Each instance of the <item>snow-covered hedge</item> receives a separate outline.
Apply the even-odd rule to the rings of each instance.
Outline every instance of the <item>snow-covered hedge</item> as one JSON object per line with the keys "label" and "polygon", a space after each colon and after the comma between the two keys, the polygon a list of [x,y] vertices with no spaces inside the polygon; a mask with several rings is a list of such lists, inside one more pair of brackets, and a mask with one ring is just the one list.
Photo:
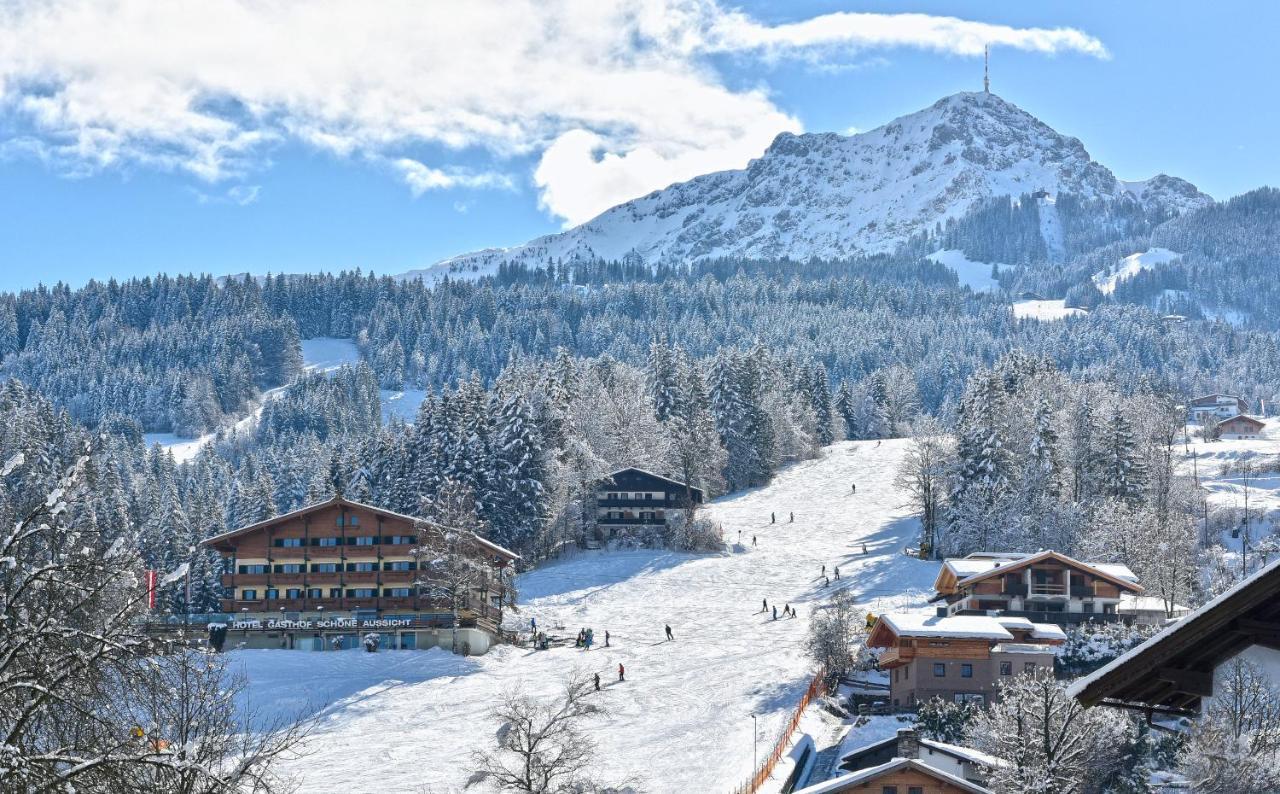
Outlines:
{"label": "snow-covered hedge", "polygon": [[1144,641],[1155,633],[1156,627],[1135,625],[1131,626],[1120,623],[1089,623],[1072,627],[1067,630],[1067,640],[1058,650],[1058,661],[1063,670],[1073,675],[1082,675],[1093,671]]}

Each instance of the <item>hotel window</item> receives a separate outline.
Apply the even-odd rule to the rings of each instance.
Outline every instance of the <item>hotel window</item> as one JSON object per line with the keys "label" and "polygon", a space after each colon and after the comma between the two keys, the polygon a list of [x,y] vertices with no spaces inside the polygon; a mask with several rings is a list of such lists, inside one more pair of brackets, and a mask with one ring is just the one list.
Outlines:
{"label": "hotel window", "polygon": [[919,786],[909,786],[907,790],[907,794],[923,794],[923,787]]}
{"label": "hotel window", "polygon": [[972,664],[965,663],[961,665],[961,674],[962,678],[973,678],[973,668]]}
{"label": "hotel window", "polygon": [[304,544],[304,538],[278,538],[273,540],[273,544],[275,547],[286,548],[301,548]]}
{"label": "hotel window", "polygon": [[247,589],[242,591],[241,600],[252,601],[257,599],[257,591],[254,589]]}
{"label": "hotel window", "polygon": [[1000,662],[999,672],[1001,676],[1008,676],[1012,675],[1012,662]]}
{"label": "hotel window", "polygon": [[377,597],[377,592],[376,588],[352,588],[347,590],[347,597],[352,598],[372,598]]}
{"label": "hotel window", "polygon": [[371,572],[377,570],[377,562],[356,562],[347,564],[347,572]]}
{"label": "hotel window", "polygon": [[320,547],[336,547],[340,545],[341,538],[335,537],[321,537],[319,538],[312,538],[311,541],[312,545]]}
{"label": "hotel window", "polygon": [[313,599],[319,599],[323,598],[323,588],[311,588],[307,590],[307,597]]}
{"label": "hotel window", "polygon": [[384,563],[384,570],[391,571],[410,571],[414,570],[414,563],[407,561],[394,561]]}
{"label": "hotel window", "polygon": [[[359,526],[359,520],[357,515],[352,514],[345,516],[345,525],[353,527]],[[344,526],[344,517],[340,515],[335,522],[338,527]]]}
{"label": "hotel window", "polygon": [[278,564],[274,566],[274,571],[277,573],[295,574],[304,572],[304,564],[289,563],[287,564]]}
{"label": "hotel window", "polygon": [[385,597],[410,597],[412,594],[411,588],[405,588],[385,588],[383,592]]}
{"label": "hotel window", "polygon": [[279,597],[279,593],[277,588],[268,588],[265,592],[266,599],[271,600],[277,600]]}
{"label": "hotel window", "polygon": [[413,545],[416,539],[412,536],[407,536],[393,535],[384,539],[384,543],[391,545]]}
{"label": "hotel window", "polygon": [[350,545],[363,546],[370,546],[377,545],[378,538],[375,536],[362,536],[360,537],[348,538],[348,542]]}
{"label": "hotel window", "polygon": [[338,563],[311,563],[311,571],[315,573],[334,573],[338,572]]}
{"label": "hotel window", "polygon": [[268,566],[264,564],[253,564],[249,565],[240,565],[238,572],[241,574],[264,574],[268,572]]}
{"label": "hotel window", "polygon": [[903,680],[909,680],[910,668],[909,664],[902,668],[903,672]]}
{"label": "hotel window", "polygon": [[337,587],[329,588],[329,598],[333,599],[342,598],[342,589]]}
{"label": "hotel window", "polygon": [[945,663],[933,663],[933,673],[935,677],[946,677],[946,667]]}
{"label": "hotel window", "polygon": [[300,599],[303,592],[301,588],[288,588],[286,591],[286,598],[291,600],[296,599]]}
{"label": "hotel window", "polygon": [[898,794],[898,790],[897,786],[890,785],[888,786],[882,786],[882,794]]}

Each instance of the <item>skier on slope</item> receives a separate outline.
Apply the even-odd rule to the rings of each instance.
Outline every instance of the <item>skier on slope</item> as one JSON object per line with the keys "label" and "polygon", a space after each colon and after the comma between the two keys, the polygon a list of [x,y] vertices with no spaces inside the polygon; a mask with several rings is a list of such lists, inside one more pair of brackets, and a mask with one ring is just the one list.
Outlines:
{"label": "skier on slope", "polygon": [[794,511],[790,513],[789,523],[793,523],[794,521]]}
{"label": "skier on slope", "polygon": [[601,682],[600,675],[598,672],[594,674],[594,683],[595,691],[599,692],[601,689]]}
{"label": "skier on slope", "polygon": [[771,513],[771,524],[777,523],[776,522],[776,513],[772,512]]}
{"label": "skier on slope", "polygon": [[757,538],[754,534],[752,537],[752,542],[753,546],[757,546]]}
{"label": "skier on slope", "polygon": [[619,682],[625,681],[625,669],[622,663],[619,663],[618,668],[618,678]]}
{"label": "skier on slope", "polygon": [[840,570],[838,566],[834,568],[834,577],[837,581],[841,578]]}
{"label": "skier on slope", "polygon": [[669,642],[674,640],[672,629],[669,625],[665,625],[665,631],[666,637]]}
{"label": "skier on slope", "polygon": [[768,607],[767,598],[763,599],[762,600],[762,612],[768,611]]}
{"label": "skier on slope", "polygon": [[776,621],[778,617],[778,613],[777,611],[776,604],[775,604],[772,609],[772,618],[775,622]]}
{"label": "skier on slope", "polygon": [[856,483],[851,485],[851,491],[852,493],[856,493]]}
{"label": "skier on slope", "polygon": [[826,574],[826,567],[824,563],[822,566],[821,574],[819,575],[825,576]]}

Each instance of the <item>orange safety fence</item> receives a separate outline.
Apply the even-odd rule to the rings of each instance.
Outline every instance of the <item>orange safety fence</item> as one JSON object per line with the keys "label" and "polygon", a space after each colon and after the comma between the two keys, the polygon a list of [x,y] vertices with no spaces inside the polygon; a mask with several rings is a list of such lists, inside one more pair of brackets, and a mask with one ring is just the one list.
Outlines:
{"label": "orange safety fence", "polygon": [[823,696],[826,692],[825,673],[820,670],[813,678],[790,718],[783,728],[766,758],[750,779],[733,789],[732,794],[756,794],[772,774],[776,766],[788,748],[805,710],[814,698]]}

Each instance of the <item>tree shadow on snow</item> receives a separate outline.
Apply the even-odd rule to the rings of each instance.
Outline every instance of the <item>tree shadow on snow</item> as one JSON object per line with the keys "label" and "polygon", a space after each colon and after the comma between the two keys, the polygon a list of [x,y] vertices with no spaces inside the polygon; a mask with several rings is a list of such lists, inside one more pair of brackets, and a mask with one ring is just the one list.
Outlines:
{"label": "tree shadow on snow", "polygon": [[597,591],[630,579],[673,568],[688,562],[710,556],[657,549],[639,549],[622,551],[590,551],[580,553],[571,558],[542,566],[521,576],[518,585],[522,606],[533,600],[583,591],[576,597],[565,602],[571,604],[584,600]]}

